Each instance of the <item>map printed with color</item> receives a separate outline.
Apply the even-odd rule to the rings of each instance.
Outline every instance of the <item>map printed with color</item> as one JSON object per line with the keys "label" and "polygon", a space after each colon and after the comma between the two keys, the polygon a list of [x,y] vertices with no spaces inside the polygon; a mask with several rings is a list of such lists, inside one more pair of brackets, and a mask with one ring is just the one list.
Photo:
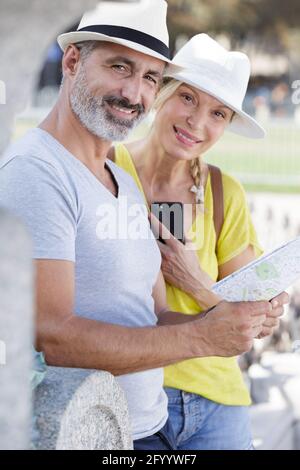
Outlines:
{"label": "map printed with color", "polygon": [[245,301],[270,300],[285,290],[300,278],[300,237],[297,238],[277,248],[273,251],[264,255],[237,271],[218,282],[213,286],[212,290],[222,298],[229,301]]}

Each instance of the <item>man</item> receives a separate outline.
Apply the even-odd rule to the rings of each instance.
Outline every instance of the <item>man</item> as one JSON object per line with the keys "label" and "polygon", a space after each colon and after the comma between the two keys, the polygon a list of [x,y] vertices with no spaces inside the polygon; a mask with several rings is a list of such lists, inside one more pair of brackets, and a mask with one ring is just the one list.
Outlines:
{"label": "man", "polygon": [[33,237],[37,293],[37,348],[44,351],[47,363],[51,365],[108,370],[116,376],[126,395],[130,412],[135,449],[150,446],[154,449],[172,448],[172,431],[167,420],[167,400],[163,388],[163,366],[186,359],[211,355],[230,356],[250,350],[254,336],[268,334],[276,324],[286,298],[284,294],[272,306],[267,302],[232,304],[222,302],[208,315],[195,316],[188,321],[185,315],[168,311],[162,275],[159,271],[161,259],[155,240],[151,237],[147,216],[141,212],[139,216],[140,229],[147,237],[100,238],[99,219],[103,205],[118,211],[121,197],[126,197],[130,209],[143,201],[131,177],[106,159],[112,140],[122,140],[149,110],[157,93],[168,58],[168,37],[166,25],[166,3],[160,0],[155,2],[144,2],[145,12],[137,11],[126,5],[115,10],[112,6],[107,17],[96,11],[84,16],[77,31],[60,36],[58,41],[64,50],[62,65],[64,78],[58,102],[42,124],[9,149],[0,165],[0,202],[24,219]]}

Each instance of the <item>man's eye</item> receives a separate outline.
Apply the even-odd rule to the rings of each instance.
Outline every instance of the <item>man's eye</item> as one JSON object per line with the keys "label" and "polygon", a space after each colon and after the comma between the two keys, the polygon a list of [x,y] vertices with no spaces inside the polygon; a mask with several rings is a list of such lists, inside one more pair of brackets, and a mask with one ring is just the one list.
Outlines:
{"label": "man's eye", "polygon": [[151,75],[147,75],[145,76],[146,80],[147,80],[153,83],[153,84],[157,84],[157,82]]}
{"label": "man's eye", "polygon": [[119,64],[116,64],[112,65],[112,68],[117,71],[121,71],[120,72],[126,71],[126,67],[123,65]]}

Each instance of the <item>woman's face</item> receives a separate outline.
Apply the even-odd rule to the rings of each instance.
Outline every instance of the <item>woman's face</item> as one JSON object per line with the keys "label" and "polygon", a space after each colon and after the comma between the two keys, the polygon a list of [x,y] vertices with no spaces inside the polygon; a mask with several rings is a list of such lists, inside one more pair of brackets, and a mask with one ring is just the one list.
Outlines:
{"label": "woman's face", "polygon": [[154,130],[162,146],[167,153],[178,159],[191,160],[203,154],[217,142],[230,122],[233,111],[219,101],[208,94],[186,84],[181,84],[174,93],[162,106],[157,113],[154,125]]}

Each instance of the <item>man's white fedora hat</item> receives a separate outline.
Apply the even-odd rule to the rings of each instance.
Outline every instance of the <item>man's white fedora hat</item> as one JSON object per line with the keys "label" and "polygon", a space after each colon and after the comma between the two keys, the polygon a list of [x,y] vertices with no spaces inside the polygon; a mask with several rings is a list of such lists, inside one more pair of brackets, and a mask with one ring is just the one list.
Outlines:
{"label": "man's white fedora hat", "polygon": [[77,31],[61,34],[57,40],[63,52],[69,44],[75,44],[82,41],[95,40],[117,43],[127,47],[170,63],[169,37],[166,20],[168,4],[163,0],[142,0],[136,3],[102,1],[97,8],[84,14],[78,27]]}
{"label": "man's white fedora hat", "polygon": [[265,131],[253,118],[243,111],[242,106],[246,93],[250,76],[251,67],[250,62],[246,54],[234,51],[230,52],[225,49],[221,45],[206,34],[198,34],[190,39],[179,51],[174,57],[172,62],[176,67],[179,65],[183,67],[180,71],[172,65],[168,66],[164,75],[186,83],[207,93],[222,102],[236,113],[232,121],[229,125],[227,129],[238,134],[251,138],[263,138],[265,135]]}

